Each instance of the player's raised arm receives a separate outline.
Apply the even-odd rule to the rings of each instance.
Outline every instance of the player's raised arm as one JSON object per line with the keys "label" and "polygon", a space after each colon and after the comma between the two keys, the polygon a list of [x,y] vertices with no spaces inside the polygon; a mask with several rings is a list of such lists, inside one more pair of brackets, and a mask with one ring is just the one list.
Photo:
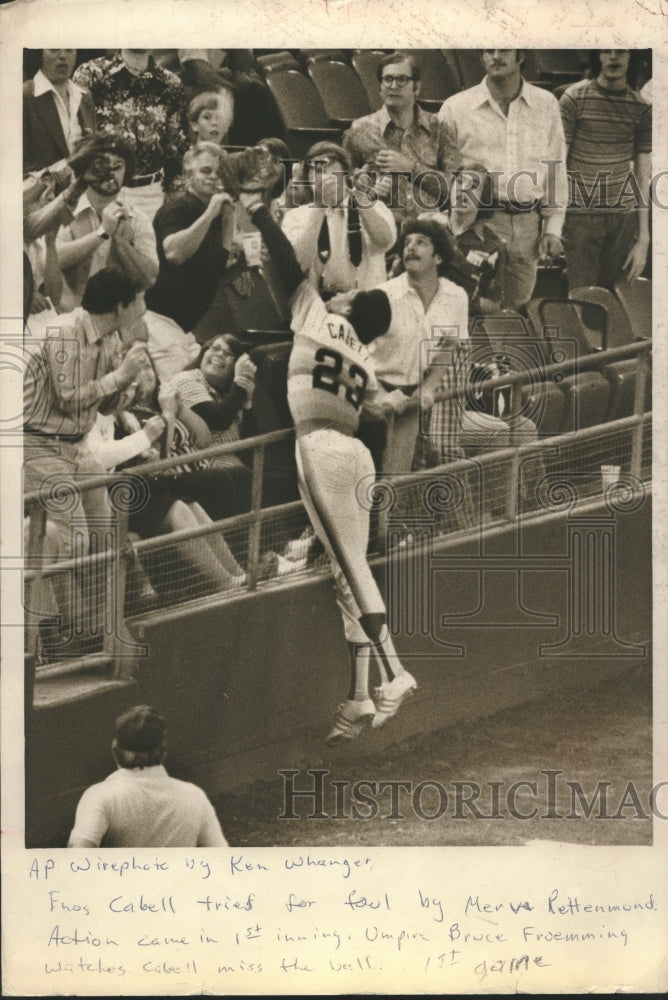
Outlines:
{"label": "player's raised arm", "polygon": [[280,227],[271,216],[270,212],[262,202],[257,192],[242,192],[239,197],[240,202],[244,206],[251,217],[252,222],[260,232],[287,296],[291,297],[299,286],[305,277],[298,262],[292,245]]}

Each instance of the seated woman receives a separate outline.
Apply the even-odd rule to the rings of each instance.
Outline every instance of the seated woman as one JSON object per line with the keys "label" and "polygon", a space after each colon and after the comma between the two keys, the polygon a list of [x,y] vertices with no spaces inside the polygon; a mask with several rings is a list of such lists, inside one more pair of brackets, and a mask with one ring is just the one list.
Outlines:
{"label": "seated woman", "polygon": [[[200,356],[191,367],[173,377],[168,384],[177,392],[180,403],[178,415],[183,420],[188,419],[187,410],[202,419],[211,433],[210,444],[222,444],[240,440],[243,411],[250,408],[255,384],[256,367],[238,339],[230,334],[222,334],[203,345]],[[224,454],[211,459],[215,468],[230,470],[242,503],[247,508],[250,495],[251,472],[236,454]]]}
{"label": "seated woman", "polygon": [[215,441],[204,419],[182,401],[180,388],[174,380],[161,386],[153,368],[148,368],[141,373],[137,398],[129,411],[142,423],[155,414],[161,415],[167,423],[167,433],[160,457],[184,455],[184,464],[151,480],[151,493],[167,501],[180,499],[190,503],[198,503],[213,520],[220,520],[247,512],[250,508],[250,490],[251,472],[235,455],[228,456],[228,462],[205,459],[192,459],[188,457],[194,451],[207,448]]}
{"label": "seated woman", "polygon": [[[99,471],[100,465],[109,470],[135,463],[138,458],[145,462],[160,457],[154,445],[166,436],[171,420],[153,412],[142,421],[125,407],[132,406],[139,387],[135,383],[117,398],[106,412],[98,412],[95,425],[82,442],[80,468],[85,471],[87,457],[91,459],[92,471]],[[129,527],[134,539],[191,529],[212,521],[197,502],[174,499],[168,494],[152,488],[148,501],[141,509],[130,514]],[[242,585],[247,578],[220,534],[211,534],[205,537],[182,540],[176,546],[177,554],[216,590]],[[136,561],[134,568],[140,584],[140,600],[150,598],[152,590],[141,566]],[[190,433],[183,427],[178,429],[179,439],[184,440]],[[172,441],[177,434],[172,426]]]}

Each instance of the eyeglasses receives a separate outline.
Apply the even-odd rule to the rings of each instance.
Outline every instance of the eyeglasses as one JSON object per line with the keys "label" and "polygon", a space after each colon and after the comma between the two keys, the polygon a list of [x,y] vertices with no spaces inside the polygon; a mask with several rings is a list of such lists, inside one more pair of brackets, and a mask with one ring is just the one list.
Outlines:
{"label": "eyeglasses", "polygon": [[395,85],[399,88],[405,88],[413,78],[406,75],[400,75],[396,76],[390,75],[384,75],[381,79],[382,84],[389,87]]}

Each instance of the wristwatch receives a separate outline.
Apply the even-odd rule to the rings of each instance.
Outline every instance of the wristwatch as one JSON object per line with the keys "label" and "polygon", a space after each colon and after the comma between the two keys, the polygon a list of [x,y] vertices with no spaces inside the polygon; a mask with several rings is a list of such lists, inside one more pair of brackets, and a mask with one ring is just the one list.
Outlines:
{"label": "wristwatch", "polygon": [[110,235],[101,225],[95,232],[96,236],[104,240],[110,240]]}

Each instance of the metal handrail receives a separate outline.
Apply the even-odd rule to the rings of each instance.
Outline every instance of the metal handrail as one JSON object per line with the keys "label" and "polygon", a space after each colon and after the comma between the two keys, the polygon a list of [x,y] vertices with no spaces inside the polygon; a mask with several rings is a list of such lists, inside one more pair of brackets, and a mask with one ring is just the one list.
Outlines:
{"label": "metal handrail", "polygon": [[[404,484],[417,482],[426,475],[433,476],[446,469],[450,475],[470,470],[472,462],[482,469],[488,466],[511,460],[516,455],[522,458],[535,452],[542,452],[548,447],[552,449],[576,441],[591,440],[609,435],[611,431],[624,431],[649,422],[651,418],[650,414],[633,415],[584,429],[576,433],[570,432],[540,440],[510,446],[471,458],[460,458],[430,469],[384,476],[390,482],[399,480]],[[258,517],[261,523],[299,513],[304,510],[302,501],[298,500],[272,507],[263,508],[257,513],[251,511],[228,518],[191,528],[179,529],[168,534],[140,540],[131,546],[139,554],[153,552],[180,542],[199,538],[222,530],[231,531],[250,526]],[[41,577],[51,577],[62,571],[113,561],[114,553],[108,551],[53,563],[40,568]],[[25,569],[23,578],[29,582],[37,576],[38,569]]]}
{"label": "metal handrail", "polygon": [[[253,451],[251,494],[251,511],[235,517],[141,541],[132,547],[126,542],[116,549],[26,570],[25,577],[37,591],[43,579],[73,569],[121,560],[133,551],[144,553],[223,530],[249,528],[248,584],[251,590],[257,586],[261,528],[267,520],[299,512],[304,508],[300,501],[269,508],[261,508],[262,484],[265,447],[294,438],[294,428],[286,428],[239,441],[216,445],[187,454],[150,462],[123,470],[85,477],[81,482],[59,484],[59,492],[82,492],[115,483],[121,483],[130,476],[157,477],[204,459],[247,451]],[[484,381],[485,389],[511,386],[510,418],[518,413],[522,400],[517,386],[527,382],[541,383],[552,376],[597,369],[606,364],[636,357],[638,375],[635,392],[634,415],[578,432],[551,437],[547,440],[518,444],[511,424],[510,447],[477,457],[474,462],[481,467],[509,459],[512,464],[508,478],[506,517],[514,516],[521,456],[565,443],[606,435],[615,430],[632,429],[631,471],[638,474],[641,466],[643,427],[649,418],[643,415],[648,356],[652,346],[650,341],[638,341],[626,346],[523,371],[509,372]],[[34,565],[39,560],[46,515],[39,490],[25,495],[24,501],[30,510],[30,560]],[[124,629],[124,604],[125,572],[118,573],[114,603]],[[468,381],[466,385],[437,391],[435,401],[463,398],[471,391]],[[427,471],[433,476],[447,468],[449,473],[470,468],[472,459],[462,459]],[[105,636],[105,653],[113,655],[116,638]],[[126,540],[127,515],[120,514],[120,538]],[[418,409],[419,395],[409,403],[412,409]],[[423,476],[422,472],[413,474],[416,480]],[[393,476],[383,477],[392,482]]]}
{"label": "metal handrail", "polygon": [[[124,475],[156,476],[182,466],[223,455],[234,454],[290,439],[294,434],[294,428],[286,428],[238,441],[215,445],[179,456],[157,460],[123,470],[82,478],[81,482],[62,485],[62,492],[82,492],[115,482]],[[649,354],[652,348],[652,341],[635,341],[631,344],[570,360],[517,372],[510,372],[484,381],[485,390],[532,381],[546,381],[545,377],[557,374],[565,375],[595,368],[606,363]],[[445,390],[439,390],[434,397],[437,402],[464,397],[470,392],[469,384]],[[40,499],[39,490],[25,494],[24,503],[30,505]],[[418,401],[416,397],[408,402],[417,409]]]}

